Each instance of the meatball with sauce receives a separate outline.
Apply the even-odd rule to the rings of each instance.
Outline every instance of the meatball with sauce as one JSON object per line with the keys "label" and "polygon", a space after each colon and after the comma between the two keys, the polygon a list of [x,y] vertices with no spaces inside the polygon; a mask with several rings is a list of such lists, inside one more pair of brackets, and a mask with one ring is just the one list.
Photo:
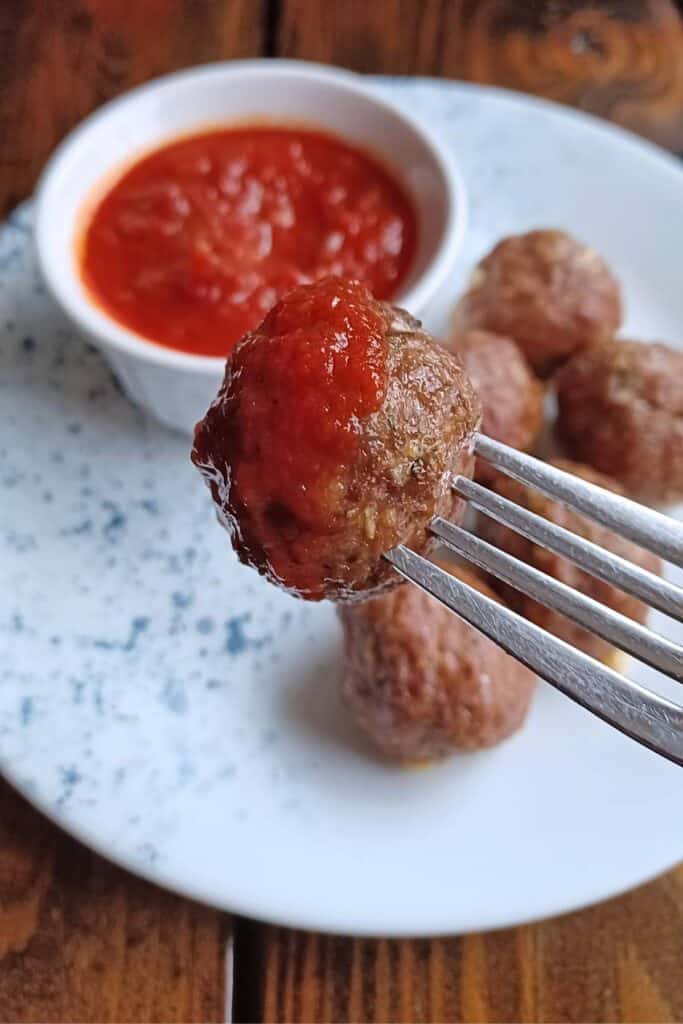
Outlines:
{"label": "meatball with sauce", "polygon": [[621,303],[618,283],[600,255],[562,231],[546,229],[503,238],[474,270],[467,292],[460,299],[453,315],[453,325],[456,332],[475,327],[512,337],[539,376],[546,377],[577,350],[612,337],[621,322]]}
{"label": "meatball with sauce", "polygon": [[[517,346],[510,338],[481,330],[471,329],[453,337],[448,345],[460,358],[480,398],[482,405],[482,433],[509,446],[525,451],[533,449],[542,428],[544,390]],[[495,473],[484,460],[476,459],[475,478],[482,483],[488,483]]]}
{"label": "meatball with sauce", "polygon": [[[592,576],[569,561],[551,552],[487,517],[482,515],[479,524],[479,532],[482,537],[513,556],[623,615],[640,623],[645,621],[648,609],[642,602],[607,583]],[[657,557],[600,525],[591,521],[530,487],[498,473],[493,488],[498,494],[589,541],[654,573],[660,572],[661,564]],[[601,660],[607,660],[614,650],[607,642],[513,588],[497,582],[496,587],[509,605],[525,617],[571,645]],[[617,482],[585,466],[565,460],[558,460],[554,464],[566,471],[608,490],[621,493],[621,488]]]}
{"label": "meatball with sauce", "polygon": [[[346,663],[341,695],[358,725],[385,757],[405,762],[435,761],[460,750],[467,751],[493,746],[517,730],[525,718],[536,680],[531,672],[427,594],[410,585],[364,603],[338,609],[345,638]],[[446,571],[490,597],[500,600],[474,572],[444,564]]]}
{"label": "meatball with sauce", "polygon": [[457,358],[434,341],[408,313],[373,299],[363,285],[334,277],[295,289],[277,303],[259,327],[245,336],[231,354],[218,396],[196,428],[192,459],[206,478],[239,558],[289,592],[312,601],[327,598],[342,601],[367,596],[400,581],[382,554],[400,542],[421,553],[432,545],[427,526],[434,514],[457,518],[462,506],[451,491],[453,476],[473,473],[473,438],[480,421],[480,402]]}
{"label": "meatball with sauce", "polygon": [[558,401],[558,433],[572,455],[617,479],[630,494],[643,500],[667,502],[683,497],[683,353],[661,344],[619,340],[578,353],[559,373],[556,381]]}

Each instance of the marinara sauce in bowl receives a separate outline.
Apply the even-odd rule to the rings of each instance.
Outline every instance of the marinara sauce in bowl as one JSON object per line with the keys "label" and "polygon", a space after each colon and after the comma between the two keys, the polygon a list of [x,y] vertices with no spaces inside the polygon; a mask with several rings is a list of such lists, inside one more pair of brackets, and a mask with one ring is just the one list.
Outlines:
{"label": "marinara sauce in bowl", "polygon": [[368,154],[331,135],[295,127],[242,126],[205,132],[169,143],[135,163],[105,195],[87,224],[81,246],[81,275],[94,301],[115,319],[147,339],[184,352],[224,358],[243,333],[256,327],[276,302],[291,288],[331,275],[362,280],[377,299],[391,298],[404,282],[415,252],[416,218],[411,200],[387,170]]}
{"label": "marinara sauce in bowl", "polygon": [[40,266],[50,290],[74,322],[103,351],[130,396],[165,424],[189,432],[219,385],[226,356],[242,333],[256,326],[279,298],[294,286],[332,275],[361,280],[377,298],[394,300],[419,316],[450,270],[465,226],[464,191],[453,161],[424,127],[376,96],[359,75],[298,62],[263,60],[227,63],[174,74],[137,89],[93,114],[63,142],[50,162],[39,185],[36,234]]}

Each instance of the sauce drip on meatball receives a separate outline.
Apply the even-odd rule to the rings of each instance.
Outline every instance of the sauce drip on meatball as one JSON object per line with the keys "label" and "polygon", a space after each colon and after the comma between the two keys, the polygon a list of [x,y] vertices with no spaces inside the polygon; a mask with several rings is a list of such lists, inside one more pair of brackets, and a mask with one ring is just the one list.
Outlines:
{"label": "sauce drip on meatball", "polygon": [[[341,469],[351,461],[359,443],[359,423],[379,407],[386,391],[386,324],[382,311],[367,300],[369,294],[361,284],[327,280],[315,289],[301,288],[289,293],[239,346],[231,360],[229,405],[240,415],[231,465],[233,501],[252,508],[261,501],[266,485],[269,497],[264,513],[276,521],[285,517],[312,526],[325,516]],[[233,422],[208,413],[215,425]]]}

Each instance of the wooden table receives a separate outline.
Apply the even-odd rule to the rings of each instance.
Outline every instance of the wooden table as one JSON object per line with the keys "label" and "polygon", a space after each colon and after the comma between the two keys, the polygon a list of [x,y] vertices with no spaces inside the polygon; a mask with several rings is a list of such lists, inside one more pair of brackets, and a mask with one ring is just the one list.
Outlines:
{"label": "wooden table", "polygon": [[[411,941],[350,940],[309,935],[236,920],[168,894],[111,866],[63,835],[0,783],[0,1022],[31,1021],[221,1021],[231,1014],[238,1021],[683,1021],[683,867],[625,897],[569,917],[512,930],[463,938]],[[0,203],[5,211],[30,192],[44,159],[64,133],[95,106],[134,84],[174,68],[216,59],[266,54],[328,61],[370,72],[445,75],[532,91],[600,113],[683,153],[683,21],[670,0],[628,0],[588,4],[554,0],[338,0],[6,0],[0,6]]]}

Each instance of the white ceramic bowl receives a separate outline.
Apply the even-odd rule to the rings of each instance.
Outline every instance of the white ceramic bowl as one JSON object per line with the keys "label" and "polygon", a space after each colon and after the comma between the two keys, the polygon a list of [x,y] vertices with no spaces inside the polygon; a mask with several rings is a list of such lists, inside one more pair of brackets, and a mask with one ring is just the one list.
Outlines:
{"label": "white ceramic bowl", "polygon": [[80,280],[75,243],[86,212],[86,203],[144,153],[179,135],[213,125],[251,118],[301,122],[333,133],[375,153],[411,194],[416,209],[419,231],[417,251],[408,278],[394,300],[420,316],[451,269],[466,226],[465,192],[459,171],[438,140],[421,125],[373,93],[359,75],[296,61],[255,60],[223,63],[172,74],[141,87],[108,104],[87,119],[64,140],[50,160],[39,182],[35,231],[39,265],[51,294],[72,320],[105,355],[131,398],[168,426],[188,433],[214,396],[223,375],[223,359],[181,353],[150,342],[111,318],[92,301]]}

